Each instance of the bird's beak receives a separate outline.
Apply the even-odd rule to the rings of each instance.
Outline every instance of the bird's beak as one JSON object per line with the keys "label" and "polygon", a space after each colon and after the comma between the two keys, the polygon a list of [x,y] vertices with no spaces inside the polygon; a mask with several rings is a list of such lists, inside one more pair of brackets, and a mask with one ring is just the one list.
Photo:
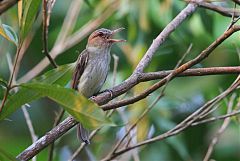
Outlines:
{"label": "bird's beak", "polygon": [[116,29],[112,31],[112,35],[111,36],[108,40],[108,42],[114,43],[119,42],[124,42],[127,40],[121,39],[113,39],[111,38],[112,36],[121,31],[125,29],[126,28],[120,28]]}

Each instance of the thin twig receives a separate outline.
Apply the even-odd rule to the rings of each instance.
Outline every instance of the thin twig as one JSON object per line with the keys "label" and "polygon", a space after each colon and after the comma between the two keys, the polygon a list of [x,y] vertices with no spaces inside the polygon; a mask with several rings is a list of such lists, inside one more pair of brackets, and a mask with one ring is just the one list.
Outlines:
{"label": "thin twig", "polygon": [[113,54],[112,57],[113,55],[114,63],[113,73],[112,86],[115,86],[116,82],[117,74],[117,69],[119,61],[119,57],[117,55]]}
{"label": "thin twig", "polygon": [[[235,20],[235,14],[237,13],[233,12],[230,25],[229,24],[228,30],[230,28],[237,23],[237,22],[240,18],[240,14]],[[234,11],[236,10],[236,4],[235,2]]]}
{"label": "thin twig", "polygon": [[[140,94],[136,96],[112,103],[106,104],[108,105],[103,105],[102,108],[103,110],[107,110],[111,109],[116,108],[130,104],[132,104],[142,99],[146,98],[149,94],[153,92],[162,86],[168,81],[169,77],[173,78],[177,75],[190,68],[203,60],[209,56],[213,50],[234,33],[240,30],[240,26],[231,26],[233,27],[226,31],[221,35],[221,36],[204,50],[195,58],[187,62],[176,69],[170,74],[166,77],[164,78],[160,81],[156,83],[146,90]],[[98,101],[99,96],[98,96],[94,98],[95,102],[96,100]],[[100,99],[98,103],[100,102],[100,104],[104,101]],[[114,90],[112,90],[113,96],[114,98]]]}
{"label": "thin twig", "polygon": [[[31,146],[33,147],[28,147],[30,148],[26,151],[25,151],[18,156],[21,156],[25,154],[25,156],[30,149],[31,151],[31,149],[36,147],[36,146],[39,146],[36,148],[38,148],[40,152],[40,148],[41,149],[47,145],[49,144],[41,141],[43,140],[39,140],[40,141],[37,143],[40,143],[35,146],[35,145]],[[61,124],[59,125],[55,128],[63,129],[70,128],[73,126],[70,127],[70,125],[66,124],[66,126],[64,127],[61,126]],[[60,136],[58,136],[59,133],[54,133],[57,134],[57,136],[53,135],[49,135],[47,136],[53,138],[51,139],[56,139]],[[72,118],[67,118],[64,122],[68,121]],[[41,146],[38,145],[41,143],[44,143],[42,144],[41,145]],[[135,81],[134,79],[137,79],[137,77],[132,80]],[[117,93],[120,95],[119,93],[121,92]],[[36,151],[35,154],[37,153]],[[50,132],[52,132],[51,130]],[[173,132],[172,134],[174,134]],[[32,156],[32,153],[31,154]]]}
{"label": "thin twig", "polygon": [[[36,134],[35,133],[31,119],[29,114],[26,108],[26,106],[29,106],[26,104],[24,105],[23,105],[21,109],[22,109],[25,120],[27,124],[27,126],[29,130],[32,140],[32,144],[33,143],[36,141],[37,141],[38,138]],[[7,56],[7,60],[9,67],[10,73],[14,72],[13,71],[13,66],[11,58],[8,54]],[[16,82],[16,78],[14,74],[13,79],[13,84],[14,84],[18,83]],[[37,159],[35,155],[32,160],[32,161],[36,161]],[[14,91],[17,92],[18,88],[14,88]],[[11,86],[11,89],[13,89],[13,86]],[[15,74],[17,72],[16,70]]]}
{"label": "thin twig", "polygon": [[[161,44],[163,44],[168,36],[189,16],[197,9],[197,5],[192,3],[189,3],[187,7],[182,10],[172,21],[168,24],[156,38],[148,49],[144,56],[139,63],[134,71],[134,73],[143,73],[143,72],[146,67],[150,62],[153,56]],[[201,1],[203,0],[199,0]]]}
{"label": "thin twig", "polygon": [[240,80],[238,77],[234,82],[229,88],[219,95],[213,99],[204,104],[204,105],[188,117],[183,121],[177,125],[172,129],[162,134],[155,137],[141,142],[134,145],[118,151],[114,154],[111,159],[115,158],[120,155],[130,150],[144,145],[153,143],[167,138],[178,134],[184,130],[189,127],[198,119],[201,114],[202,111],[204,111],[204,109],[208,108],[217,103],[234,91],[240,84]]}
{"label": "thin twig", "polygon": [[[67,35],[71,32],[75,25],[77,18],[77,17],[79,13],[82,0],[77,0],[72,2],[69,8],[66,16],[64,20],[62,28],[55,43],[55,44],[59,43],[59,44],[64,42]],[[65,110],[62,108],[61,108],[57,115],[53,125],[53,127],[57,126],[60,122],[64,114]],[[55,145],[54,142],[49,146],[49,150],[48,161],[51,161],[53,159],[54,145]],[[52,6],[54,3],[55,2],[52,2]]]}
{"label": "thin twig", "polygon": [[[164,95],[164,92],[169,82],[168,80],[165,85],[162,89],[159,95],[148,108],[146,108],[137,120],[130,126],[125,134],[122,138],[122,139],[118,141],[118,142],[113,149],[102,161],[109,160],[113,159],[110,157],[114,156],[114,153],[118,150],[120,146],[123,142],[125,139],[130,133],[144,117],[149,113],[152,109]],[[178,68],[181,65],[185,58],[189,53],[192,47],[192,45],[191,43],[187,50],[183,55],[182,57],[177,63],[174,69]],[[130,139],[126,146],[127,148],[130,143]],[[173,75],[171,74],[175,71],[173,70],[169,75]],[[167,79],[169,80],[172,78],[170,77]]]}
{"label": "thin twig", "polygon": [[83,1],[84,0],[75,0],[73,1],[72,1],[68,9],[66,16],[65,16],[63,24],[55,42],[54,46],[51,52],[55,50],[55,48],[66,42],[66,40],[70,33],[72,33],[73,30],[77,21],[78,16],[82,7]]}
{"label": "thin twig", "polygon": [[[32,123],[30,116],[24,104],[21,109],[22,109],[24,116],[25,119],[30,133],[32,139],[32,143],[35,143],[36,142],[38,138],[36,134],[35,133]],[[32,160],[32,161],[36,161],[37,159],[35,155]]]}
{"label": "thin twig", "polygon": [[15,70],[17,65],[20,52],[22,44],[20,44],[17,48],[16,54],[13,66],[13,69],[9,79],[8,85],[6,91],[5,91],[3,99],[1,103],[0,110],[0,114],[4,106],[6,101],[7,101],[7,98],[9,94],[10,89],[11,89],[13,79],[15,75]]}
{"label": "thin twig", "polygon": [[235,116],[240,114],[240,110],[236,110],[238,111],[234,111],[228,114],[220,116],[208,118],[208,119],[203,120],[196,122],[195,122],[190,126],[196,126],[200,124],[214,122],[218,120],[225,119],[226,118]]}
{"label": "thin twig", "polygon": [[[108,19],[118,8],[120,4],[120,1],[116,0],[114,0],[114,1],[110,3],[108,7],[98,16],[95,19],[91,20],[83,26],[73,34],[72,35],[67,37],[64,43],[59,43],[54,45],[54,46],[50,52],[51,57],[54,59],[60,54],[80,42],[90,33]],[[25,82],[30,80],[36,76],[44,70],[49,64],[49,62],[47,58],[44,58],[34,67],[29,71],[22,77],[17,81],[21,83],[24,82]]]}
{"label": "thin twig", "polygon": [[[225,130],[229,124],[230,122],[230,118],[228,117],[226,118],[225,118],[222,125],[215,135],[211,142],[209,146],[206,154],[203,160],[204,161],[209,161],[211,155],[213,151],[214,147],[217,143],[218,142],[220,137]],[[237,95],[232,95],[232,97],[231,97],[228,105],[227,114],[230,114],[232,110],[233,106],[233,102],[236,96]]]}
{"label": "thin twig", "polygon": [[226,8],[212,4],[213,3],[203,2],[204,1],[200,2],[195,0],[187,0],[187,2],[195,3],[195,4],[199,5],[199,7],[205,8],[216,12],[224,16],[228,17],[232,17],[233,14],[235,17],[239,17],[240,15],[240,10],[237,10]]}
{"label": "thin twig", "polygon": [[[57,126],[60,122],[65,112],[66,111],[62,108],[60,108],[59,112],[58,112],[53,125],[53,128]],[[49,147],[48,157],[48,161],[51,161],[53,158],[54,149],[55,143],[53,142]]]}
{"label": "thin twig", "polygon": [[54,68],[57,68],[57,64],[56,63],[50,55],[49,53],[48,44],[48,29],[50,21],[50,15],[52,7],[51,0],[43,0],[43,8],[42,6],[43,10],[43,52],[47,57],[51,64]]}

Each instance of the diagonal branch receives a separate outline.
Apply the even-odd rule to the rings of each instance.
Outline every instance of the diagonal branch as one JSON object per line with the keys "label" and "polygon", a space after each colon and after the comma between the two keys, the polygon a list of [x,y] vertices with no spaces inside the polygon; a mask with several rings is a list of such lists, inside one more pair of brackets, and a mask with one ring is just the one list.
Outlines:
{"label": "diagonal branch", "polygon": [[0,2],[0,15],[16,4],[18,1],[19,0],[4,0]]}
{"label": "diagonal branch", "polygon": [[[136,68],[134,72],[135,73],[142,73],[147,66],[151,61],[153,56],[161,44],[163,44],[168,36],[187,18],[194,12],[196,11],[198,5],[191,3],[177,15],[163,30],[153,41],[153,42],[149,48],[148,49],[144,56],[139,63]],[[197,0],[200,2],[203,0]]]}
{"label": "diagonal branch", "polygon": [[17,156],[17,159],[22,160],[29,160],[42,150],[42,149],[46,147],[64,134],[78,123],[74,118],[70,117],[69,117],[66,119],[57,126],[47,133],[33,144],[30,146]]}
{"label": "diagonal branch", "polygon": [[[111,16],[112,16],[114,12],[118,9],[119,5],[120,4],[118,0],[114,0],[116,1],[111,2],[105,10],[97,17],[92,20],[91,20],[83,26],[73,34],[68,36],[67,38],[66,36],[63,44],[62,41],[60,41],[56,44],[54,46],[51,50],[50,53],[51,57],[54,59],[59,55],[68,49],[72,47],[83,40],[88,34],[98,27],[104,22]],[[49,64],[49,62],[47,58],[45,57],[34,67],[29,71],[22,77],[17,81],[20,82],[26,82],[30,80],[36,76],[44,70]]]}
{"label": "diagonal branch", "polygon": [[[153,56],[157,50],[160,45],[164,43],[167,38],[176,28],[180,26],[182,22],[188,18],[191,14],[195,12],[197,8],[197,4],[192,4],[190,3],[166,26],[163,30],[153,41],[151,45],[137,66],[133,74],[126,80],[121,84],[111,89],[112,93],[111,95],[109,92],[104,92],[100,94],[96,97],[95,96],[94,101],[101,105],[106,103],[110,101],[111,99],[116,97],[124,93],[130,89],[128,87],[132,88],[133,86],[137,84],[139,78],[139,74],[143,73],[144,69],[150,62]],[[197,0],[200,2],[203,0]]]}
{"label": "diagonal branch", "polygon": [[[130,104],[132,104],[142,99],[146,98],[149,94],[153,92],[165,84],[171,76],[171,80],[172,79],[179,74],[195,65],[203,60],[209,56],[211,52],[225,40],[229,37],[234,33],[240,30],[240,26],[232,26],[229,30],[225,31],[221,36],[208,47],[204,50],[195,58],[182,65],[176,69],[170,74],[166,77],[160,81],[151,86],[151,87],[140,94],[136,96],[123,100],[118,101],[113,103],[110,103],[106,105],[103,105],[102,108],[104,110],[108,110],[116,108]],[[98,96],[93,100],[97,103],[101,105],[103,103],[105,103],[103,97],[101,101],[97,98],[100,96]],[[114,97],[115,94],[114,87],[112,91]],[[125,92],[127,91],[126,88],[122,90]],[[139,73],[138,76],[139,78]]]}
{"label": "diagonal branch", "polygon": [[187,128],[191,126],[194,122],[198,120],[201,115],[207,108],[211,108],[212,106],[213,105],[217,103],[233,92],[233,91],[237,89],[237,88],[240,84],[240,77],[238,77],[234,83],[226,90],[224,92],[217,96],[213,99],[207,102],[201,107],[196,111],[172,129],[162,134],[155,137],[141,142],[134,145],[120,150],[116,152],[115,153],[111,158],[108,158],[108,161],[109,160],[113,159],[122,154],[129,151],[130,150],[138,147],[156,142],[178,134]]}
{"label": "diagonal branch", "polygon": [[201,2],[194,0],[190,0],[191,2],[196,4],[200,6],[199,7],[205,8],[216,12],[224,16],[228,17],[232,17],[234,14],[235,19],[236,18],[240,16],[240,10],[238,9],[231,8],[227,8],[215,5],[211,3],[205,2]]}

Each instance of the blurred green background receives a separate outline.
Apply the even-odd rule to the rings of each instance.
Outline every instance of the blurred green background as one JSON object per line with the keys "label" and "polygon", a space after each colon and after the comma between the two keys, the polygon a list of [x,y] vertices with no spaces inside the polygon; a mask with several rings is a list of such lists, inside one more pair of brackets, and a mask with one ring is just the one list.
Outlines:
{"label": "blurred green background", "polygon": [[[93,19],[107,19],[97,23],[96,28],[106,28],[113,29],[119,27],[125,27],[124,31],[116,37],[126,38],[127,42],[112,46],[112,53],[119,57],[116,84],[120,83],[130,76],[135,67],[154,39],[162,30],[186,5],[185,1],[175,0],[87,0],[79,4],[80,11],[73,29],[69,35],[78,33],[80,28]],[[235,79],[237,75],[223,75],[219,76],[190,77],[177,78],[168,85],[164,96],[138,126],[137,132],[138,140],[142,140],[149,136],[156,136],[171,128],[203,104],[228,87]],[[195,57],[227,29],[231,19],[205,9],[200,8],[189,18],[160,46],[151,63],[145,71],[157,71],[173,69],[191,43],[193,47],[185,61],[190,60]],[[160,160],[169,161],[178,160],[191,161],[202,160],[210,142],[217,130],[221,126],[222,120],[213,123],[205,124],[187,129],[183,133],[165,140],[139,148],[138,153],[141,160]],[[0,122],[0,148],[15,156],[31,144],[31,138],[21,108],[8,119]],[[240,127],[238,118],[233,118],[229,126],[220,139],[213,152],[212,158],[221,161],[240,161]],[[41,99],[31,103],[28,108],[36,134],[40,137],[51,129],[59,106],[48,99]],[[222,44],[205,60],[195,67],[235,66],[239,65],[239,57],[236,50],[239,46],[239,34],[236,33]],[[91,145],[79,155],[79,160],[89,160],[90,155],[96,160],[103,158],[114,144],[116,138],[121,136],[122,127],[106,127],[94,138]],[[33,38],[23,57],[17,78],[17,80],[23,76],[43,59],[42,46],[42,31],[41,20],[37,18],[32,30]],[[53,48],[62,26],[65,17],[73,1],[57,1],[51,13],[51,19],[49,29],[49,49]],[[73,129],[56,142],[55,161],[66,161],[79,145],[76,136],[75,129]],[[14,59],[16,47],[0,36],[0,76],[8,81],[9,76],[9,69],[7,61],[7,55]],[[58,65],[73,63],[78,57],[78,51],[82,51],[86,45],[89,32],[83,39],[63,52],[55,59]],[[127,121],[134,121],[140,114],[159,94],[160,89],[146,99],[122,109]],[[17,5],[1,15],[2,23],[9,25],[18,33]],[[135,86],[125,97],[140,93],[156,81],[152,81]],[[103,89],[113,86],[113,60],[110,73]],[[226,102],[222,102],[213,115],[226,114]],[[111,119],[118,124],[126,123],[116,112]],[[47,160],[47,149],[37,154],[37,160]],[[232,9],[235,5],[229,1],[224,1],[223,5]],[[49,65],[41,74],[53,68]],[[2,87],[0,93],[0,98],[4,97]],[[103,16],[103,12],[113,12],[108,14]]]}

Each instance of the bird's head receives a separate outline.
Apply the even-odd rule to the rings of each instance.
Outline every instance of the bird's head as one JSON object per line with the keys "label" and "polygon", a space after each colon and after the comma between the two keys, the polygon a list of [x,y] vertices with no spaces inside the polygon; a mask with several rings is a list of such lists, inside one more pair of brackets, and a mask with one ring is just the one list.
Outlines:
{"label": "bird's head", "polygon": [[123,42],[126,40],[118,39],[114,39],[112,38],[113,36],[114,35],[120,31],[121,31],[125,28],[114,29],[116,30],[111,30],[103,28],[99,29],[95,31],[89,36],[88,41],[88,45],[86,46],[91,47],[95,47],[100,48],[105,47],[109,47],[114,43],[119,42]]}

